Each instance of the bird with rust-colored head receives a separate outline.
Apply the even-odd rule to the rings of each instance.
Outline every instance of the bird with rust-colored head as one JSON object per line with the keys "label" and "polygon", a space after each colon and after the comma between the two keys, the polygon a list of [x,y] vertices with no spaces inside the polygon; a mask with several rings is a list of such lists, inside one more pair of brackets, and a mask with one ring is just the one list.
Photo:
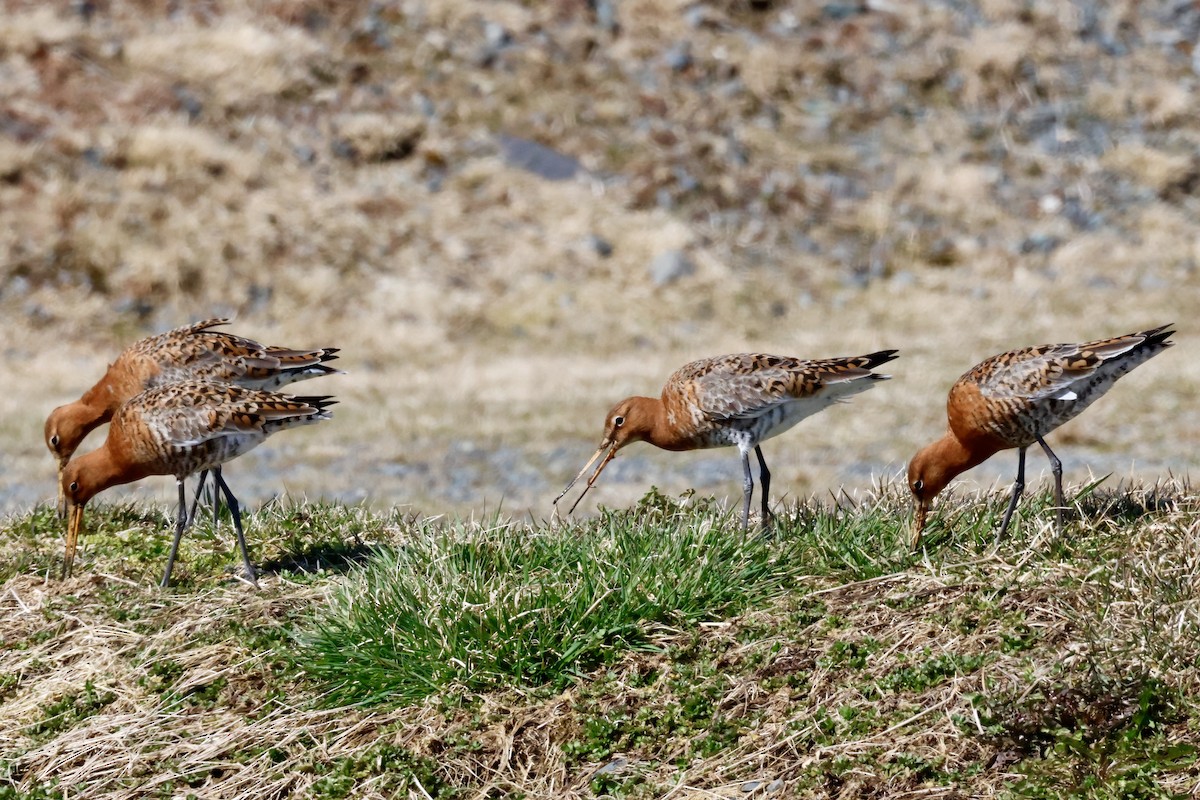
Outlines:
{"label": "bird with rust-colored head", "polygon": [[335,401],[328,397],[298,397],[224,383],[190,380],[144,391],[124,403],[113,417],[104,445],[65,464],[60,481],[68,518],[63,577],[70,577],[86,505],[99,492],[153,475],[173,475],[177,480],[179,503],[174,539],[161,585],[168,585],[179,543],[188,520],[183,480],[197,471],[210,470],[231,511],[248,581],[256,581],[246,546],[237,502],[221,474],[221,465],[257,446],[274,432],[331,419],[329,408]]}
{"label": "bird with rust-colored head", "polygon": [[1010,351],[988,358],[967,372],[951,388],[947,403],[948,428],[944,436],[917,452],[908,466],[908,483],[915,505],[912,546],[919,549],[933,499],[959,474],[977,465],[1001,450],[1018,448],[1018,473],[997,537],[1003,538],[1023,490],[1026,448],[1036,442],[1049,457],[1055,482],[1056,522],[1061,532],[1064,504],[1061,463],[1042,437],[1083,411],[1111,388],[1120,377],[1173,344],[1168,338],[1175,332],[1168,325],[1112,338],[1074,344],[1043,345]]}
{"label": "bird with rust-colored head", "polygon": [[[187,380],[221,381],[258,389],[275,390],[298,380],[342,372],[326,364],[337,358],[338,348],[304,350],[264,345],[249,339],[213,329],[228,324],[229,319],[209,319],[140,340],[127,347],[108,368],[104,376],[77,400],[53,409],[44,424],[44,442],[57,462],[61,490],[63,469],[83,440],[92,430],[108,422],[123,403],[146,389]],[[59,516],[65,512],[64,497],[59,491]]]}
{"label": "bird with rust-colored head", "polygon": [[595,463],[600,461],[568,513],[574,509],[622,447],[641,440],[663,449],[677,451],[735,445],[741,453],[744,474],[742,526],[747,529],[753,485],[749,456],[753,450],[759,465],[763,526],[769,522],[768,502],[770,474],[759,444],[785,431],[812,414],[867,389],[888,377],[870,370],[897,357],[894,349],[861,356],[807,361],[790,357],[748,353],[703,359],[686,364],[669,377],[659,398],[634,396],[617,403],[607,414],[603,440],[591,458],[554,501],[555,505]]}

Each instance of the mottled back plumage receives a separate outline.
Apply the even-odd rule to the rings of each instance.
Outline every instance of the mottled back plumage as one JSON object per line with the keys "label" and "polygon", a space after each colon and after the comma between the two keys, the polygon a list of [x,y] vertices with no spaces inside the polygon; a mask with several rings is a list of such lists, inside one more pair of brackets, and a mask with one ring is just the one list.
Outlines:
{"label": "mottled back plumage", "polygon": [[77,401],[54,409],[45,424],[46,445],[62,464],[69,459],[87,433],[108,420],[124,402],[147,389],[188,380],[226,381],[253,388],[273,390],[299,380],[341,372],[326,363],[337,358],[338,348],[304,350],[267,346],[246,338],[211,329],[229,323],[228,319],[209,319],[142,339],[126,348],[108,368],[105,375]]}
{"label": "mottled back plumage", "polygon": [[1045,345],[1014,350],[986,359],[961,377],[952,389],[948,401],[948,416],[951,427],[961,438],[972,435],[972,428],[982,428],[1009,447],[1025,447],[1076,416],[1112,387],[1116,380],[1172,344],[1167,338],[1174,333],[1164,326],[1150,330],[1086,343]]}
{"label": "mottled back plumage", "polygon": [[869,389],[874,382],[889,377],[870,372],[870,368],[895,359],[895,350],[854,357],[819,360],[804,360],[783,356],[747,353],[697,360],[682,367],[667,379],[661,398],[669,420],[682,432],[691,446],[687,449],[730,445],[750,447],[787,430],[803,419],[848,396]]}
{"label": "mottled back plumage", "polygon": [[1009,507],[1002,521],[999,535],[1004,533],[1024,486],[1025,449],[1038,442],[1051,461],[1060,529],[1063,501],[1061,463],[1042,437],[1079,414],[1112,387],[1120,377],[1172,345],[1170,325],[1086,343],[1044,345],[1013,350],[988,358],[963,375],[951,388],[947,403],[948,429],[943,437],[919,451],[908,466],[908,482],[917,504],[913,543],[918,546],[931,502],[954,477],[1003,449],[1018,448],[1018,473]]}
{"label": "mottled back plumage", "polygon": [[770,477],[759,443],[789,429],[801,420],[853,394],[861,392],[889,376],[872,373],[871,368],[897,358],[895,349],[862,356],[819,360],[804,360],[783,356],[747,353],[694,360],[670,375],[659,398],[629,397],[612,408],[606,418],[604,439],[591,459],[555,500],[556,504],[597,460],[605,456],[572,507],[572,511],[620,449],[633,441],[645,441],[667,450],[688,450],[730,445],[739,447],[745,473],[743,523],[746,528],[753,484],[748,458],[753,450],[759,462],[764,526],[768,516],[767,501]]}
{"label": "mottled back plumage", "polygon": [[68,462],[61,473],[61,488],[70,512],[64,573],[69,576],[85,504],[100,491],[152,475],[171,475],[177,478],[180,504],[175,536],[162,585],[167,586],[178,545],[187,521],[184,478],[200,470],[212,470],[217,487],[223,492],[232,514],[248,578],[254,580],[235,498],[221,475],[220,465],[252,449],[275,432],[330,419],[333,400],[326,396],[297,397],[215,381],[191,380],[145,390],[123,404],[113,417],[106,440],[100,448]]}
{"label": "mottled back plumage", "polygon": [[109,436],[112,447],[121,447],[128,455],[128,460],[153,474],[172,475],[181,478],[204,469],[211,469],[248,451],[275,432],[331,418],[327,408],[335,402],[327,397],[297,397],[225,383],[192,380],[147,390],[124,404],[114,417]]}
{"label": "mottled back plumage", "polygon": [[189,379],[225,381],[253,388],[273,390],[302,379],[340,372],[326,363],[337,358],[338,348],[303,350],[267,345],[226,332],[210,330],[230,323],[229,319],[211,319],[145,339],[129,347],[118,360],[127,358],[129,372],[140,381],[141,390]]}

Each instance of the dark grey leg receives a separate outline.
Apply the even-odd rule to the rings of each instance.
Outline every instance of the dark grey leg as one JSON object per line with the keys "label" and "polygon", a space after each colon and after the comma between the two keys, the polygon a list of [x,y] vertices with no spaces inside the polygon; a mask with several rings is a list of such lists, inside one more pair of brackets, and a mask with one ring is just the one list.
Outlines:
{"label": "dark grey leg", "polygon": [[759,478],[761,497],[762,518],[761,522],[763,530],[767,530],[771,516],[769,509],[769,491],[771,475],[766,463],[760,446],[756,445],[755,450],[760,469]]}
{"label": "dark grey leg", "polygon": [[749,451],[742,451],[742,461],[744,473],[744,496],[742,520],[742,524],[743,532],[748,531],[748,516],[753,490],[753,479],[749,459]]}
{"label": "dark grey leg", "polygon": [[181,538],[189,522],[185,483],[183,478],[177,478],[179,507],[173,541],[161,585],[164,588],[168,587]]}
{"label": "dark grey leg", "polygon": [[188,524],[189,528],[194,523],[207,478],[209,470],[205,469],[200,472],[191,509],[188,516]]}
{"label": "dark grey leg", "polygon": [[227,506],[230,510],[232,515],[238,542],[243,559],[246,579],[253,585],[258,588],[255,570],[250,560],[243,530],[238,502],[224,480],[219,470],[214,470],[213,474],[215,482],[225,497]]}
{"label": "dark grey leg", "polygon": [[1025,487],[1024,479],[1026,448],[1022,447],[1019,451],[1018,471],[1012,494],[1011,499],[1003,518],[1001,527],[997,535],[997,541],[1004,538],[1011,518]]}
{"label": "dark grey leg", "polygon": [[[189,515],[188,526],[190,527],[194,522],[201,497],[206,485],[206,481],[210,470],[206,469],[200,472],[195,494]],[[220,495],[214,484],[211,488],[213,523],[214,531],[219,529],[219,513],[218,515]],[[220,472],[221,467],[219,465],[211,470],[216,473]]]}
{"label": "dark grey leg", "polygon": [[1050,462],[1055,482],[1056,522],[1058,535],[1062,535],[1063,523],[1063,513],[1065,506],[1062,484],[1062,463],[1045,442],[1043,438],[1039,436],[1037,441],[1045,452]]}
{"label": "dark grey leg", "polygon": [[222,468],[219,464],[211,470],[215,478],[211,487],[212,499],[212,511],[213,527],[214,533],[219,530],[219,510],[220,494],[217,489],[216,484],[216,480],[221,478],[222,473]]}

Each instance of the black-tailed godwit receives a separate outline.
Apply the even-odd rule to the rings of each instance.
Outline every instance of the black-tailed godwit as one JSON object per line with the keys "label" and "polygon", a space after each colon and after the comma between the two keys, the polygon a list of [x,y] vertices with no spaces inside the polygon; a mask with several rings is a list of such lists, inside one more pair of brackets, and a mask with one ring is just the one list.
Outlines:
{"label": "black-tailed godwit", "polygon": [[1025,450],[1036,441],[1048,456],[1054,477],[1058,529],[1062,528],[1063,495],[1061,463],[1042,437],[1085,410],[1126,373],[1173,344],[1168,338],[1175,332],[1167,325],[1153,329],[1086,343],[1045,345],[1015,350],[988,358],[963,375],[950,389],[947,405],[948,428],[943,437],[919,451],[908,465],[908,483],[916,504],[912,547],[919,548],[931,502],[953,478],[1004,449],[1018,448],[1018,472],[997,538],[1003,537],[1024,488]]}
{"label": "black-tailed godwit", "polygon": [[[58,461],[60,481],[63,467],[90,431],[107,422],[123,403],[146,389],[190,379],[229,382],[250,388],[274,390],[298,380],[341,372],[326,363],[337,358],[338,348],[303,350],[264,345],[252,340],[212,329],[229,323],[229,319],[209,319],[140,340],[126,348],[108,368],[104,376],[77,401],[55,408],[46,420],[44,434],[46,445]],[[198,497],[204,481],[203,474],[196,493]]]}
{"label": "black-tailed godwit", "polygon": [[296,397],[224,383],[192,380],[161,386],[141,393],[122,404],[113,417],[106,440],[100,448],[69,461],[62,471],[61,486],[69,512],[63,575],[70,576],[86,503],[102,490],[153,475],[173,475],[177,478],[180,504],[172,547],[162,582],[164,588],[169,582],[180,539],[188,521],[184,484],[185,477],[202,470],[212,470],[216,484],[231,511],[248,581],[256,584],[255,573],[248,554],[237,501],[216,467],[250,450],[275,432],[332,418],[328,407],[335,402],[328,397]]}
{"label": "black-tailed godwit", "polygon": [[754,483],[749,458],[751,451],[756,455],[760,471],[762,523],[767,526],[770,474],[759,444],[785,431],[812,414],[867,389],[890,376],[874,373],[869,370],[896,358],[897,350],[886,350],[862,356],[815,360],[760,354],[738,354],[698,360],[685,365],[669,377],[659,398],[633,396],[618,403],[607,414],[603,440],[593,456],[554,501],[556,505],[597,460],[604,456],[568,513],[572,512],[622,446],[642,440],[666,450],[680,451],[733,445],[740,451],[744,474],[742,527],[747,530]]}

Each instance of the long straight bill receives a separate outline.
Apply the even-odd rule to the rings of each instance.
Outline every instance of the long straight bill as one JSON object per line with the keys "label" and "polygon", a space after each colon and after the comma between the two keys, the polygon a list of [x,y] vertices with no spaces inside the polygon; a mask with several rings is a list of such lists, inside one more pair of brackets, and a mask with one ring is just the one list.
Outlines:
{"label": "long straight bill", "polygon": [[66,548],[64,557],[63,578],[70,578],[79,535],[82,526],[84,505],[69,504],[69,521],[66,542]]}
{"label": "long straight bill", "polygon": [[57,492],[57,515],[59,520],[65,520],[67,515],[67,506],[66,497],[62,485],[62,476],[65,462],[60,462],[58,469]]}
{"label": "long straight bill", "polygon": [[556,507],[558,503],[577,482],[608,449],[607,455],[589,478],[583,491],[569,509],[568,514],[572,513],[586,494],[590,490],[605,467],[615,456],[618,447],[604,441],[576,476],[572,479],[560,494],[555,498],[554,503]]}
{"label": "long straight bill", "polygon": [[911,547],[913,550],[917,550],[921,545],[923,535],[923,531],[926,525],[926,518],[930,507],[924,503],[919,502],[915,511]]}

